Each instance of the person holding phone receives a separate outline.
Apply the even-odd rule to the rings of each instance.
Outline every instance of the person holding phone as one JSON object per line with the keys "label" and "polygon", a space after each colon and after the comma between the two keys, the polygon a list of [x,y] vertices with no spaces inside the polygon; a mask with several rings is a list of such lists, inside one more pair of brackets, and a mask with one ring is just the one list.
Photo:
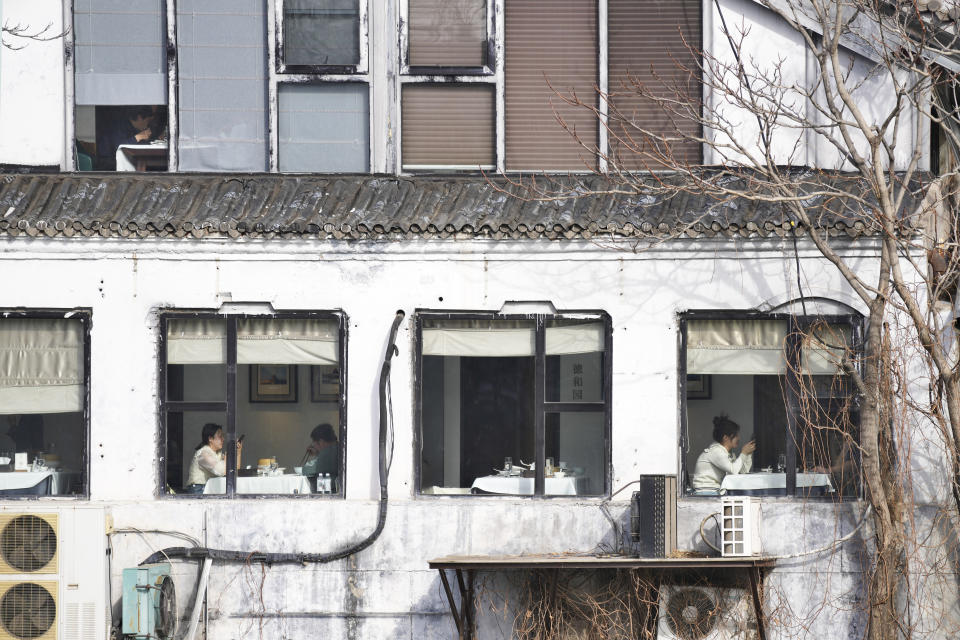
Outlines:
{"label": "person holding phone", "polygon": [[[226,475],[226,462],[224,448],[224,436],[222,426],[215,423],[207,423],[202,427],[201,436],[201,442],[197,447],[189,468],[187,487],[187,493],[202,494],[206,481],[211,478]],[[243,436],[237,442],[237,468],[241,463]]]}
{"label": "person holding phone", "polygon": [[339,450],[337,436],[331,424],[323,423],[316,426],[310,433],[311,443],[306,449],[302,472],[304,476],[315,476],[328,472],[332,478],[336,479],[339,474]]}
{"label": "person holding phone", "polygon": [[743,446],[738,457],[732,451],[740,446],[740,426],[722,414],[713,418],[713,438],[715,442],[701,453],[697,460],[691,484],[695,492],[701,495],[718,495],[724,477],[729,474],[748,473],[752,466],[752,455],[756,448],[756,442],[752,439]]}

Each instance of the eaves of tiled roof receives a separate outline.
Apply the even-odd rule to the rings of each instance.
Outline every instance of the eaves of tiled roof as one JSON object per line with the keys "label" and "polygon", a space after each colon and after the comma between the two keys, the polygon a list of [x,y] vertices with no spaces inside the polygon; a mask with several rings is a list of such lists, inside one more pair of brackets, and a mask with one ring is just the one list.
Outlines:
{"label": "eaves of tiled roof", "polygon": [[[431,177],[292,175],[62,173],[0,175],[0,236],[41,237],[180,238],[242,238],[403,239],[407,238],[582,239],[601,237],[776,237],[790,234],[793,226],[783,208],[775,202],[719,202],[705,195],[684,192],[669,198],[642,192],[610,193],[617,186],[600,177],[554,178],[547,186],[557,197],[540,201],[516,196],[525,190],[502,180],[479,177]],[[814,197],[807,207],[819,227],[832,235],[856,237],[877,233],[869,211],[849,204],[856,199]],[[836,192],[867,194],[861,181],[852,175],[837,174],[821,178]],[[903,209],[913,211],[917,204],[910,199]]]}

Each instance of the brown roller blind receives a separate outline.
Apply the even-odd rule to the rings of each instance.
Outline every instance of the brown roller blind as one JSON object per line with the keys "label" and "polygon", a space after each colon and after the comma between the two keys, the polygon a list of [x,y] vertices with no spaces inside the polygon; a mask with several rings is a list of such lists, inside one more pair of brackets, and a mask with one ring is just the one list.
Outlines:
{"label": "brown roller blind", "polygon": [[495,165],[494,126],[494,87],[490,85],[455,85],[417,84],[403,86],[401,100],[403,166],[456,166],[474,168]]}
{"label": "brown roller blind", "polygon": [[[695,59],[689,48],[699,52],[701,45],[701,0],[608,0],[608,45],[609,65],[608,88],[611,96],[609,146],[613,161],[629,169],[657,168],[661,166],[644,153],[652,142],[628,122],[671,138],[682,138],[681,134],[697,135],[700,130],[698,124],[668,114],[653,100],[639,96],[636,89],[638,83],[659,96],[693,100],[690,107],[695,115],[700,115],[701,91]],[[682,162],[699,163],[701,155],[700,144],[678,140],[670,142],[671,152]],[[680,95],[674,88],[678,86],[683,90]]]}
{"label": "brown roller blind", "polygon": [[595,165],[596,156],[580,145],[557,121],[554,109],[589,148],[596,148],[599,125],[594,114],[586,108],[569,106],[556,94],[573,95],[591,105],[596,105],[597,70],[598,66],[597,0],[507,0],[505,8],[505,82],[506,168],[510,170],[542,169],[553,170],[584,170]]}
{"label": "brown roller blind", "polygon": [[486,64],[486,0],[409,0],[409,66],[434,66],[479,67]]}

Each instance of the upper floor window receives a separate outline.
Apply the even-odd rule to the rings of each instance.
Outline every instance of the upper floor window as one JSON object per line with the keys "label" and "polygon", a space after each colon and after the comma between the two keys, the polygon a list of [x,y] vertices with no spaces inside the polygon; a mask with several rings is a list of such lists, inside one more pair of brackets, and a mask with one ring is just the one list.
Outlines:
{"label": "upper floor window", "polygon": [[858,401],[844,366],[856,366],[860,331],[860,316],[813,317],[703,312],[682,316],[684,381],[682,414],[685,428],[683,461],[688,491],[701,495],[735,494],[855,497],[859,494]]}
{"label": "upper floor window", "polygon": [[526,316],[515,316],[481,312],[447,313],[419,312],[416,319],[418,337],[417,392],[420,493],[430,494],[603,495],[609,491],[610,365],[610,319],[604,312]]}
{"label": "upper floor window", "polygon": [[51,314],[5,313],[0,319],[0,496],[85,495],[87,491],[88,393],[89,315],[81,312]]}
{"label": "upper floor window", "polygon": [[273,316],[242,316],[207,313],[186,314],[169,312],[161,317],[162,360],[161,365],[162,476],[165,486],[175,493],[207,495],[263,494],[280,495],[311,495],[327,493],[343,495],[342,478],[345,439],[344,406],[344,316],[338,312],[280,313]]}
{"label": "upper floor window", "polygon": [[74,7],[75,149],[78,170],[126,171],[166,170],[168,164],[167,69],[165,39],[165,0],[131,0],[121,5],[112,0],[76,0]]}
{"label": "upper floor window", "polygon": [[365,33],[361,26],[365,21],[366,3],[355,0],[282,0],[282,20],[280,24],[280,43],[282,71],[334,69],[350,72],[360,71],[366,60],[365,49]]}

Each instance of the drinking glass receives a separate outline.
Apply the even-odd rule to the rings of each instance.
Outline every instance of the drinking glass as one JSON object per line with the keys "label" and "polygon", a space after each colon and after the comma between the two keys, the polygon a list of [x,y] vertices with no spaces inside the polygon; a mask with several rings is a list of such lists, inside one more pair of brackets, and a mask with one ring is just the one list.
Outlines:
{"label": "drinking glass", "polygon": [[554,461],[552,457],[547,457],[545,461],[545,474],[552,474],[554,470]]}
{"label": "drinking glass", "polygon": [[778,473],[784,473],[786,466],[786,458],[785,454],[779,454],[777,460],[777,466],[776,468]]}
{"label": "drinking glass", "polygon": [[504,457],[504,472],[509,473],[512,471],[513,467],[512,457]]}

